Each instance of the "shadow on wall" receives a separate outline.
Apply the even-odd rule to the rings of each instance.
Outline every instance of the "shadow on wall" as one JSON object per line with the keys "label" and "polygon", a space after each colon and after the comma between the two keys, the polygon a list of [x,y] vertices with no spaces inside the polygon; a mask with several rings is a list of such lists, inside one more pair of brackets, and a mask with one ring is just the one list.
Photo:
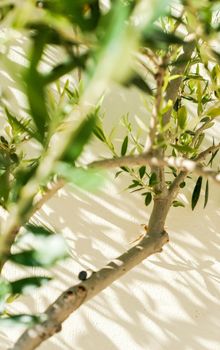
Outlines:
{"label": "shadow on wall", "polygon": [[[151,257],[81,308],[64,323],[62,332],[40,346],[38,350],[65,350],[69,349],[90,350],[101,348],[108,350],[121,349],[138,350],[187,349],[198,350],[202,349],[216,350],[220,341],[219,323],[220,304],[219,300],[220,286],[220,265],[218,260],[220,239],[218,228],[220,222],[218,205],[220,200],[220,189],[213,186],[211,199],[206,210],[199,208],[193,214],[189,208],[173,208],[167,222],[167,229],[170,233],[171,243],[164,248],[164,252]],[[128,243],[138,236],[141,230],[140,223],[147,222],[148,214],[139,196],[119,191],[126,186],[122,179],[113,184],[109,184],[101,193],[92,194],[76,189],[72,191],[62,190],[62,196],[53,199],[42,209],[42,216],[65,234],[72,258],[52,270],[56,280],[33,295],[22,298],[13,304],[13,310],[26,312],[43,310],[66,287],[76,283],[78,272],[82,269],[98,269],[132,245]],[[19,335],[18,331],[12,336],[11,331],[6,330],[6,334],[13,340]]]}
{"label": "shadow on wall", "polygon": [[[90,350],[96,349],[116,350],[218,350],[220,341],[219,323],[220,307],[219,297],[220,293],[220,265],[219,261],[220,243],[220,189],[213,184],[207,209],[203,210],[199,205],[193,214],[189,207],[172,209],[166,222],[171,242],[164,247],[163,253],[152,256],[82,307],[63,324],[63,331],[40,346],[38,350]],[[98,269],[133,245],[130,243],[137,238],[142,231],[140,224],[147,223],[151,208],[146,209],[140,196],[121,191],[129,184],[123,177],[116,180],[97,193],[87,193],[81,190],[67,188],[45,205],[40,216],[64,234],[68,242],[71,258],[51,270],[55,278],[51,283],[29,296],[21,297],[11,305],[9,311],[18,312],[41,312],[66,288],[78,282],[77,274],[83,269]],[[132,115],[136,113],[144,119],[146,116],[137,93],[131,92],[119,96],[120,107],[113,102],[118,99],[119,88],[106,101],[108,121],[114,124],[118,117],[129,110]],[[0,333],[0,350],[6,350],[19,335],[22,330],[2,329]],[[12,279],[26,275],[29,270],[34,276],[40,269],[20,269],[8,263],[4,272]]]}

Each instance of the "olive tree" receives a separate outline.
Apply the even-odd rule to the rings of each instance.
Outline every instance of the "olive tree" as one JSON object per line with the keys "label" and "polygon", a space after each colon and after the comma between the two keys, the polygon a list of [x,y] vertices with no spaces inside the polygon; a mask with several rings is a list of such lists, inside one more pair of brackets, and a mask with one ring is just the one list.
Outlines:
{"label": "olive tree", "polygon": [[[2,271],[0,295],[1,301],[0,324],[23,323],[28,327],[14,345],[13,350],[24,350],[35,349],[44,341],[60,330],[64,320],[79,307],[149,256],[162,251],[162,246],[170,240],[165,228],[166,218],[171,207],[185,206],[177,197],[194,180],[191,203],[192,211],[196,207],[203,185],[205,192],[204,209],[208,203],[209,191],[209,181],[220,182],[218,152],[220,148],[220,140],[209,137],[208,130],[214,126],[220,113],[220,75],[218,43],[220,26],[218,14],[220,7],[219,1],[174,1],[120,0],[116,1],[80,0],[49,0],[35,1],[3,0],[0,5],[1,27],[1,112],[2,126],[0,140],[0,204],[6,216],[1,223],[0,248],[0,266]],[[7,314],[7,303],[18,297],[30,286],[38,287],[51,278],[43,276],[29,277],[17,280],[8,280],[3,272],[8,261],[25,266],[40,266],[47,269],[58,261],[68,256],[64,240],[50,226],[36,220],[34,214],[61,188],[68,182],[85,187],[89,190],[102,182],[106,170],[116,168],[116,176],[127,176],[132,180],[127,190],[140,193],[147,207],[153,201],[149,222],[145,224],[146,233],[134,246],[99,270],[88,276],[85,270],[79,274],[80,282],[62,293],[41,315]],[[136,86],[144,97],[150,120],[138,122],[139,132],[135,131],[127,116],[123,116],[124,136],[119,149],[111,132],[103,127],[102,103],[107,87],[113,82],[127,88]],[[90,147],[90,138],[96,138],[111,152],[112,158],[102,158],[102,154],[97,154],[97,160],[89,164],[82,163],[81,156],[85,146]],[[14,86],[20,91],[23,101],[22,106],[17,104],[11,90]],[[23,237],[31,236],[31,247],[22,245]],[[22,47],[22,61],[16,59],[16,47]]]}

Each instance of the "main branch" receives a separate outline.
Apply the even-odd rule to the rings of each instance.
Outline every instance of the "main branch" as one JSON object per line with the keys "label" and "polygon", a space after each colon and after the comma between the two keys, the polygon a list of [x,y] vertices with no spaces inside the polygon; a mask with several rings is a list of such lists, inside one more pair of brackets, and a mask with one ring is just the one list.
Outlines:
{"label": "main branch", "polygon": [[61,325],[68,317],[72,313],[82,305],[106,288],[138,264],[151,255],[162,251],[162,246],[168,242],[168,235],[164,230],[162,234],[151,236],[145,236],[142,241],[98,271],[93,273],[90,278],[70,288],[61,294],[53,304],[45,311],[46,321],[31,328],[26,330],[21,336],[11,350],[31,350],[35,349],[44,341],[61,330]]}

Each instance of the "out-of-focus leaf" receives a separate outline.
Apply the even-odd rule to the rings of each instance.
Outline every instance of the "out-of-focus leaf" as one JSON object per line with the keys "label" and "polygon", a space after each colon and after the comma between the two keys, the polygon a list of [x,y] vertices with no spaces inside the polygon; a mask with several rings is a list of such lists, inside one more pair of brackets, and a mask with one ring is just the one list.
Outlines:
{"label": "out-of-focus leaf", "polygon": [[59,162],[57,165],[56,170],[58,174],[72,184],[77,186],[82,189],[90,191],[95,191],[101,188],[104,184],[106,180],[106,173],[102,170],[98,169],[86,169],[74,167],[68,164],[63,162]]}
{"label": "out-of-focus leaf", "polygon": [[152,90],[147,83],[141,76],[136,73],[137,74],[133,74],[128,80],[124,82],[124,85],[127,87],[129,87],[133,85],[137,87],[145,93],[152,95]]}
{"label": "out-of-focus leaf", "polygon": [[93,114],[83,121],[78,128],[73,134],[68,145],[67,146],[65,151],[61,158],[61,161],[72,163],[78,158],[82,151],[84,147],[87,143],[92,135],[96,122],[96,113],[93,113]]}
{"label": "out-of-focus leaf", "polygon": [[196,184],[193,191],[192,195],[191,206],[191,207],[193,211],[199,199],[202,185],[202,176],[199,176],[196,182]]}
{"label": "out-of-focus leaf", "polygon": [[58,65],[52,69],[49,73],[45,74],[42,78],[43,80],[43,84],[49,84],[60,78],[66,74],[72,71],[75,67],[85,68],[85,64],[87,57],[88,59],[88,54],[86,54],[79,57],[75,56],[63,63]]}
{"label": "out-of-focus leaf", "polygon": [[124,156],[126,154],[128,145],[128,136],[125,136],[125,137],[122,144],[121,149],[121,156]]}
{"label": "out-of-focus leaf", "polygon": [[25,293],[29,292],[33,290],[33,288],[39,287],[51,280],[51,278],[42,276],[38,276],[36,277],[30,277],[21,279],[11,282],[10,281],[12,295],[13,294],[18,294]]}
{"label": "out-of-focus leaf", "polygon": [[25,168],[20,169],[16,172],[15,173],[15,180],[11,189],[10,194],[10,200],[14,202],[17,202],[18,198],[19,200],[20,192],[23,187],[34,174],[36,170],[38,165],[38,161],[36,160],[35,160]]}
{"label": "out-of-focus leaf", "polygon": [[9,196],[10,188],[10,178],[9,180],[10,174],[8,170],[6,170],[0,177],[0,202],[4,207],[6,204]]}
{"label": "out-of-focus leaf", "polygon": [[45,239],[40,240],[42,241],[37,250],[33,249],[24,251],[19,253],[12,254],[7,258],[15,263],[20,264],[26,266],[32,266],[49,267],[54,265],[58,261],[64,259],[68,257],[67,249],[64,241],[61,236],[57,235],[54,235],[43,238]]}
{"label": "out-of-focus leaf", "polygon": [[151,203],[152,197],[152,196],[151,192],[147,192],[146,196],[145,197],[145,205],[147,206]]}
{"label": "out-of-focus leaf", "polygon": [[188,145],[179,145],[171,144],[171,146],[175,148],[178,152],[185,153],[192,153],[196,150]]}
{"label": "out-of-focus leaf", "polygon": [[205,208],[208,202],[209,194],[209,183],[207,179],[206,183],[205,192],[204,207],[202,208]]}
{"label": "out-of-focus leaf", "polygon": [[93,132],[98,139],[103,142],[107,141],[106,140],[105,134],[104,133],[101,127],[97,125],[95,125],[94,129],[93,127]]}
{"label": "out-of-focus leaf", "polygon": [[135,180],[132,180],[132,184],[128,186],[128,189],[130,189],[134,188],[138,186],[142,186],[142,185],[139,181]]}
{"label": "out-of-focus leaf", "polygon": [[41,236],[41,235],[44,236],[49,236],[55,233],[47,227],[46,226],[34,224],[29,223],[25,225],[25,228],[27,232],[30,232],[34,234],[34,235]]}
{"label": "out-of-focus leaf", "polygon": [[5,300],[5,297],[11,293],[11,286],[9,282],[2,278],[0,278],[0,303],[3,300]]}
{"label": "out-of-focus leaf", "polygon": [[26,84],[26,91],[30,108],[31,114],[40,136],[42,144],[45,139],[45,135],[47,124],[49,120],[49,116],[46,104],[43,76],[38,72],[38,65],[41,59],[47,40],[49,34],[48,29],[40,30],[35,32],[33,36],[33,40],[30,58],[30,64],[29,68],[25,71],[24,77]]}
{"label": "out-of-focus leaf", "polygon": [[178,110],[177,113],[177,117],[178,125],[182,130],[185,129],[187,120],[187,110],[185,106],[181,106]]}
{"label": "out-of-focus leaf", "polygon": [[143,36],[143,43],[149,47],[157,49],[167,49],[170,45],[174,44],[181,45],[185,44],[183,39],[172,33],[167,33],[158,27],[157,26],[153,26],[150,30],[146,31]]}
{"label": "out-of-focus leaf", "polygon": [[210,121],[210,117],[204,117],[199,121],[202,122],[206,122]]}
{"label": "out-of-focus leaf", "polygon": [[29,124],[29,120],[27,123],[27,120],[23,119],[24,120],[19,120],[14,116],[12,114],[6,107],[5,109],[6,115],[9,123],[13,131],[14,135],[22,133],[27,135],[31,138],[35,138],[36,140],[40,141],[40,137],[36,131],[34,130],[29,126],[26,124]]}
{"label": "out-of-focus leaf", "polygon": [[174,200],[172,204],[173,206],[174,207],[185,207],[185,205],[181,202],[176,200],[175,201]]}
{"label": "out-of-focus leaf", "polygon": [[1,317],[0,318],[0,325],[4,327],[19,326],[25,326],[23,325],[30,327],[38,323],[40,323],[46,320],[46,319],[45,315],[39,315],[41,316],[24,314],[20,314],[18,315],[12,315],[8,317],[3,316]]}

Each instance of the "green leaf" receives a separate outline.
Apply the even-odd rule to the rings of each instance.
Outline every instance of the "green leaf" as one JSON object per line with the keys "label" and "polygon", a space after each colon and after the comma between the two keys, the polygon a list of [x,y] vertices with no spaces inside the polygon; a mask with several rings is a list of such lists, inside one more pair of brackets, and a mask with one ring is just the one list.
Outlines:
{"label": "green leaf", "polygon": [[13,294],[19,294],[28,292],[32,291],[33,288],[39,287],[51,280],[51,278],[42,276],[38,276],[36,277],[30,277],[21,279],[11,282],[10,281],[12,295]]}
{"label": "green leaf", "polygon": [[216,117],[220,116],[220,107],[215,107],[217,108],[214,107],[212,108],[210,108],[207,112],[208,115],[214,118],[215,117]]}
{"label": "green leaf", "polygon": [[127,167],[123,166],[119,168],[121,169],[125,172],[129,172],[129,168]]}
{"label": "green leaf", "polygon": [[192,153],[196,150],[188,145],[179,145],[171,144],[171,146],[175,148],[178,152],[183,153]]}
{"label": "green leaf", "polygon": [[217,151],[213,152],[211,157],[207,165],[207,166],[210,165],[212,166],[212,163],[217,154],[218,154],[219,150],[220,149],[216,150]]}
{"label": "green leaf", "polygon": [[116,178],[122,173],[124,172],[122,171],[118,171],[117,173],[116,171],[115,178]]}
{"label": "green leaf", "polygon": [[18,314],[20,315],[15,315],[7,317],[4,316],[0,317],[0,325],[4,327],[19,326],[24,325],[30,327],[38,323],[40,323],[46,320],[46,319],[45,315],[40,315],[40,316],[24,314]]}
{"label": "green leaf", "polygon": [[207,179],[206,183],[205,192],[205,197],[204,204],[203,208],[205,208],[208,202],[209,194],[209,183]]}
{"label": "green leaf", "polygon": [[26,266],[30,266],[34,267],[36,266],[45,267],[49,267],[54,265],[57,261],[62,260],[68,257],[67,249],[65,242],[61,236],[57,235],[53,235],[51,236],[45,237],[38,242],[38,249],[27,250],[22,252],[9,255],[8,259],[15,263],[20,264]]}
{"label": "green leaf", "polygon": [[141,166],[143,167],[139,168],[139,175],[141,179],[144,177],[146,170],[146,166]]}
{"label": "green leaf", "polygon": [[94,129],[93,127],[93,132],[98,139],[103,142],[107,141],[106,140],[105,134],[104,133],[102,129],[102,128],[97,125],[95,125]]}
{"label": "green leaf", "polygon": [[38,133],[29,126],[28,125],[30,121],[31,120],[23,119],[19,120],[14,116],[12,114],[5,106],[5,110],[8,121],[13,131],[14,137],[18,134],[22,133],[27,135],[31,138],[35,138],[36,140],[41,141],[41,139]]}
{"label": "green leaf", "polygon": [[202,122],[206,122],[210,121],[210,117],[204,117],[199,121]]}
{"label": "green leaf", "polygon": [[93,132],[96,122],[96,113],[94,113],[84,120],[73,134],[69,143],[67,146],[65,151],[61,158],[61,162],[62,161],[73,163],[79,156],[82,152],[84,147],[88,142]]}
{"label": "green leaf", "polygon": [[157,178],[157,177],[156,173],[152,173],[149,180],[149,186],[151,187],[157,184],[158,183]]}
{"label": "green leaf", "polygon": [[71,57],[68,61],[62,63],[56,66],[48,73],[43,76],[42,77],[44,86],[45,84],[49,84],[62,77],[66,74],[72,71],[75,67],[85,68],[85,64],[87,57],[88,59],[88,54],[83,55],[78,57],[76,56]]}
{"label": "green leaf", "polygon": [[135,73],[123,84],[127,87],[129,87],[133,85],[140,89],[141,90],[145,93],[152,95],[152,90],[147,83],[141,76],[136,73]]}
{"label": "green leaf", "polygon": [[202,185],[202,176],[199,176],[196,182],[196,184],[194,188],[192,196],[191,205],[192,210],[194,210],[195,207],[199,199]]}
{"label": "green leaf", "polygon": [[128,145],[128,136],[126,136],[123,141],[121,148],[121,156],[124,156],[126,154]]}
{"label": "green leaf", "polygon": [[147,206],[151,203],[152,197],[152,196],[151,192],[147,192],[146,196],[145,197],[145,205]]}
{"label": "green leaf", "polygon": [[59,162],[56,167],[56,172],[57,170],[58,175],[66,179],[70,183],[79,187],[82,189],[89,191],[94,191],[101,188],[104,184],[106,180],[106,174],[103,170],[99,169],[88,169],[78,168],[74,167],[69,164],[63,162]]}
{"label": "green leaf", "polygon": [[185,129],[187,120],[187,110],[185,106],[182,106],[178,109],[177,114],[178,125],[182,130]]}
{"label": "green leaf", "polygon": [[185,207],[185,205],[181,202],[176,200],[175,201],[174,200],[172,204],[173,206],[174,207]]}
{"label": "green leaf", "polygon": [[142,186],[142,185],[139,181],[135,180],[132,180],[132,184],[128,187],[130,189],[138,186]]}
{"label": "green leaf", "polygon": [[10,294],[11,292],[11,287],[10,283],[6,280],[2,278],[0,278],[0,303],[5,300],[6,296]]}
{"label": "green leaf", "polygon": [[9,196],[10,188],[10,178],[9,180],[10,174],[8,170],[6,170],[0,177],[0,202],[4,207],[6,204]]}
{"label": "green leaf", "polygon": [[39,235],[45,236],[49,236],[55,233],[45,225],[46,226],[40,225],[38,225],[29,223],[24,226],[27,232],[29,232],[33,233],[33,234],[38,236]]}

